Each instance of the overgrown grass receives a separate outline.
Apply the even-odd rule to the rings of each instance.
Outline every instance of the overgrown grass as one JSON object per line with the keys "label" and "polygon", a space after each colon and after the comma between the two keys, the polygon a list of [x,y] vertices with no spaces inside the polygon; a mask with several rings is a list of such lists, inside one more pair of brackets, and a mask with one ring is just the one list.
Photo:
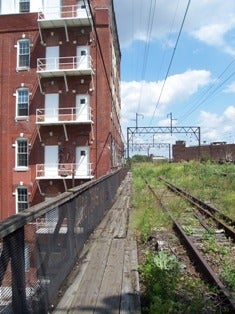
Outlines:
{"label": "overgrown grass", "polygon": [[[132,225],[141,241],[145,243],[153,231],[166,229],[169,225],[169,219],[162,209],[159,202],[158,203],[146,186],[143,178],[147,179],[150,184],[155,187],[161,197],[167,193],[163,184],[158,180],[158,176],[162,176],[173,183],[205,201],[210,202],[230,216],[235,219],[234,205],[235,195],[235,166],[230,164],[220,165],[208,162],[202,164],[195,162],[172,164],[165,163],[161,164],[147,163],[140,163],[132,165],[134,192],[133,202],[134,212]],[[214,305],[211,300],[211,295],[205,295],[205,290],[202,283],[197,280],[192,280],[179,271],[180,267],[179,263],[175,260],[174,256],[164,253],[166,255],[153,255],[147,251],[145,262],[139,269],[145,289],[144,305],[142,310],[143,314],[170,313],[216,313],[216,308],[213,309]],[[231,287],[235,287],[234,267],[230,265],[232,261],[228,261],[221,266],[221,272],[224,279]],[[177,217],[177,210],[183,206],[187,213],[187,205],[180,201],[172,200],[168,200],[168,205]],[[212,249],[215,251],[219,249],[214,243],[211,235],[211,245],[206,249]],[[165,269],[160,267],[159,261],[165,261]],[[186,228],[189,235],[192,231],[187,224]],[[221,254],[225,253],[220,251]]]}
{"label": "overgrown grass", "polygon": [[135,164],[132,166],[134,178],[140,178],[141,175],[145,177],[150,183],[156,186],[162,185],[157,180],[158,176],[163,176],[168,180],[180,187],[185,189],[189,192],[203,200],[211,203],[216,207],[235,220],[234,202],[235,204],[235,165],[231,164],[216,164],[208,161],[204,163],[200,163],[193,161],[188,162],[178,163],[173,164],[165,163],[159,164],[149,163]]}

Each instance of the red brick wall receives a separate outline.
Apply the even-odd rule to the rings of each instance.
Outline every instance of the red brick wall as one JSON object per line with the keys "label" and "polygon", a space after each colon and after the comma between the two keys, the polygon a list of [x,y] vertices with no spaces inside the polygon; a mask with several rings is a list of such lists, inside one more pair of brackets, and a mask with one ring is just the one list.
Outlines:
{"label": "red brick wall", "polygon": [[[15,204],[16,200],[13,194],[17,186],[21,181],[26,186],[31,194],[30,199],[31,204],[43,201],[44,197],[40,194],[35,182],[36,164],[44,162],[44,145],[48,144],[59,145],[61,151],[67,152],[64,156],[60,156],[62,163],[65,159],[71,162],[75,157],[76,146],[90,145],[90,160],[93,164],[95,178],[112,171],[111,139],[115,140],[119,151],[124,150],[120,132],[119,122],[112,107],[111,86],[111,45],[112,35],[110,26],[112,15],[109,6],[110,0],[94,1],[90,2],[94,8],[94,13],[97,33],[92,34],[92,29],[88,27],[76,28],[69,28],[69,42],[66,41],[66,36],[64,28],[42,30],[44,45],[41,44],[37,21],[37,14],[12,15],[0,16],[0,142],[0,220],[15,213]],[[36,108],[44,108],[44,96],[40,91],[36,74],[37,66],[37,58],[44,58],[46,46],[60,45],[60,56],[76,56],[76,45],[90,45],[90,50],[95,70],[95,74],[92,81],[90,76],[68,77],[69,90],[66,91],[64,78],[41,79],[41,85],[44,93],[60,92],[59,97],[60,107],[72,107],[75,103],[75,95],[81,93],[89,93],[93,111],[94,123],[92,132],[91,125],[83,126],[68,126],[67,129],[69,141],[66,141],[63,126],[40,127],[41,143],[38,136],[35,123]],[[24,172],[18,172],[14,170],[15,164],[15,149],[12,145],[22,132],[28,139],[30,144],[29,153],[29,170]],[[22,84],[28,88],[30,93],[30,112],[29,121],[15,121],[16,97],[13,95]],[[15,46],[18,40],[25,37],[30,39],[32,44],[29,71],[16,71],[17,48]],[[39,182],[43,193],[53,196],[57,193],[64,192],[65,187],[62,180],[55,180],[52,185],[48,180]],[[72,4],[76,1],[63,0],[63,5]],[[69,189],[72,184],[71,180],[66,180]],[[82,180],[76,180],[75,184],[80,184]],[[94,91],[90,91],[94,84]],[[119,51],[117,56],[120,62]],[[113,110],[112,119],[110,114]],[[82,78],[84,82],[80,83]],[[105,63],[104,68],[103,59]]]}
{"label": "red brick wall", "polygon": [[219,162],[223,162],[228,161],[234,162],[235,160],[235,144],[218,144],[216,145],[212,144],[208,145],[204,145],[199,148],[198,146],[188,147],[187,148],[184,144],[176,145],[173,145],[173,160],[177,162],[181,161],[198,160],[211,160]]}

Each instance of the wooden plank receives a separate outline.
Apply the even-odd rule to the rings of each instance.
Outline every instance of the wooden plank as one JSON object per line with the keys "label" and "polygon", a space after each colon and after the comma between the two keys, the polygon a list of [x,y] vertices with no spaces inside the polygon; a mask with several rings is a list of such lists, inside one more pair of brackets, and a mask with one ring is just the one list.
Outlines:
{"label": "wooden plank", "polygon": [[121,302],[120,307],[120,314],[140,314],[141,312],[140,298],[139,277],[137,267],[138,267],[137,252],[137,244],[135,240],[128,239],[125,244],[124,267],[123,275],[122,294]]}
{"label": "wooden plank", "polygon": [[116,201],[111,210],[106,213],[105,217],[90,237],[81,254],[77,273],[72,280],[71,285],[53,313],[60,314],[64,313],[77,314],[89,314],[93,313],[100,314],[132,314],[141,314],[140,308],[139,285],[137,267],[137,245],[133,235],[128,227],[129,219],[131,189],[129,188],[130,180],[125,183],[125,188],[121,190]]}
{"label": "wooden plank", "polygon": [[94,313],[98,314],[99,313],[106,314],[104,313],[110,314],[110,313],[114,314],[119,313],[120,302],[121,294],[122,278],[123,266],[124,244],[124,239],[113,239],[108,260],[103,279],[100,289]]}
{"label": "wooden plank", "polygon": [[[58,314],[64,311],[67,313],[78,313],[78,310],[80,307],[89,310],[88,313],[93,306],[95,306],[96,300],[100,286],[102,281],[103,275],[107,262],[110,247],[112,240],[110,239],[101,239],[98,241],[94,242],[87,255],[82,261],[79,271],[72,284],[68,288],[66,292],[53,313]],[[86,313],[83,310],[82,313]]]}
{"label": "wooden plank", "polygon": [[71,303],[70,311],[67,313],[78,313],[79,309],[84,313],[88,313],[92,312],[95,307],[99,291],[107,263],[110,247],[112,240],[110,239],[101,239],[97,241],[97,245],[93,249],[90,260],[87,266],[86,272],[82,278],[80,283],[73,295],[73,299]]}

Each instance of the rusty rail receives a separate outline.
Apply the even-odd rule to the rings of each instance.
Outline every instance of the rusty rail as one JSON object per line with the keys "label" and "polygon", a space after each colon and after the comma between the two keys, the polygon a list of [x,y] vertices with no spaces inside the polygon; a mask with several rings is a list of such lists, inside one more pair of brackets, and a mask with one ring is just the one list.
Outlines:
{"label": "rusty rail", "polygon": [[[229,217],[224,214],[220,211],[214,207],[210,205],[205,203],[201,200],[180,188],[174,185],[168,181],[161,177],[159,177],[159,180],[163,181],[164,183],[170,190],[179,195],[189,202],[191,204],[196,207],[206,215],[210,217],[216,222],[219,227],[223,228],[227,236],[230,237],[235,243],[235,221]],[[216,217],[218,216],[219,218]]]}
{"label": "rusty rail", "polygon": [[[198,272],[202,274],[204,279],[211,284],[214,284],[218,289],[220,293],[220,297],[224,305],[226,305],[229,309],[229,313],[235,313],[235,301],[231,297],[227,289],[224,285],[220,280],[215,272],[211,268],[207,262],[192,241],[186,234],[183,229],[177,221],[171,214],[167,208],[163,204],[156,193],[153,187],[149,184],[147,180],[143,178],[143,179],[151,192],[158,200],[161,204],[162,207],[165,211],[170,217],[173,223],[173,228],[178,235],[181,240],[181,242],[186,248],[188,252],[189,256],[194,263],[196,262]],[[179,194],[178,188],[176,188],[177,194]],[[169,183],[169,188],[172,189],[172,187]],[[167,182],[165,179],[163,183]]]}

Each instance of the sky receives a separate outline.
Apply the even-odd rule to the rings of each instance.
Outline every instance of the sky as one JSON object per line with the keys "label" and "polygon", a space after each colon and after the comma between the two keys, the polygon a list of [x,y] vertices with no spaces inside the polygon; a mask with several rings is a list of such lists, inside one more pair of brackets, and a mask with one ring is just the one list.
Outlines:
{"label": "sky", "polygon": [[[220,141],[235,143],[235,0],[229,0],[114,0],[114,6],[122,57],[121,62],[122,131],[126,139],[127,127],[136,127],[136,116],[138,127],[148,127],[170,126],[172,116],[172,126],[189,126],[200,127],[202,144]],[[190,135],[176,134],[154,135],[143,136],[135,134],[136,143],[156,141],[154,143],[173,143],[177,140],[185,140],[187,146],[197,145],[197,139]]]}

